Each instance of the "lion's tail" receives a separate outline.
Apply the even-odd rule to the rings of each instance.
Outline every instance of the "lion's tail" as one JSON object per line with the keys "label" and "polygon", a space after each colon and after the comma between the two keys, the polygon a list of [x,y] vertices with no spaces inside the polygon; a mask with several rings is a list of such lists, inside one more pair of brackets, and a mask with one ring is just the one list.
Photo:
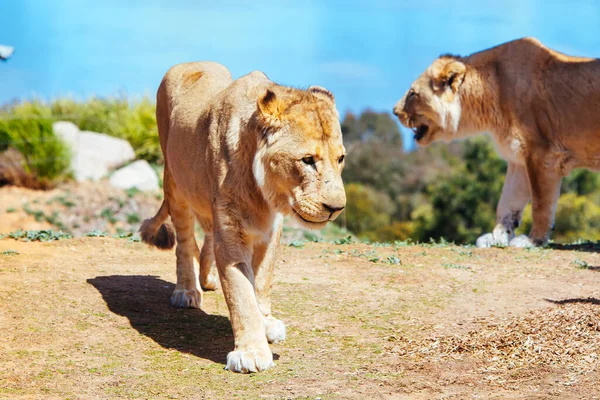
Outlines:
{"label": "lion's tail", "polygon": [[173,248],[175,241],[175,235],[172,229],[169,225],[164,223],[169,215],[169,206],[167,200],[165,199],[156,215],[152,218],[144,220],[140,228],[141,238],[143,242],[164,250]]}

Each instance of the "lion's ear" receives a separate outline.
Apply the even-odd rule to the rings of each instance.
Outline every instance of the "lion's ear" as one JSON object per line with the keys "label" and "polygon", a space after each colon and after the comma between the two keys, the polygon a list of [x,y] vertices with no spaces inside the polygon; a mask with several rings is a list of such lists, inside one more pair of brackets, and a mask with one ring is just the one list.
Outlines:
{"label": "lion's ear", "polygon": [[443,67],[438,75],[434,79],[434,89],[439,90],[450,87],[455,94],[462,83],[463,83],[466,72],[466,68],[465,64],[456,60],[452,60],[454,61],[449,62]]}
{"label": "lion's ear", "polygon": [[311,93],[317,97],[331,102],[335,104],[335,99],[332,93],[326,89],[322,87],[318,86],[312,86],[308,88],[308,92]]}
{"label": "lion's ear", "polygon": [[282,115],[285,110],[285,106],[281,99],[271,89],[267,89],[265,93],[258,98],[257,105],[259,112],[263,119],[268,125],[276,127],[281,125]]}

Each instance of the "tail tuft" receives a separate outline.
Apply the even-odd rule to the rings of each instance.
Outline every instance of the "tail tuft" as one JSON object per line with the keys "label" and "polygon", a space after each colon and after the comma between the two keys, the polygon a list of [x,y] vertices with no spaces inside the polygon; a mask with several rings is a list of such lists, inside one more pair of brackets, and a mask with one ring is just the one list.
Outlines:
{"label": "tail tuft", "polygon": [[170,225],[162,223],[158,229],[153,229],[153,219],[147,219],[142,224],[140,230],[141,235],[140,235],[143,242],[156,247],[162,250],[167,250],[173,248],[175,244],[175,235]]}
{"label": "tail tuft", "polygon": [[168,216],[168,203],[164,200],[156,215],[152,218],[144,220],[140,228],[140,235],[143,242],[164,250],[173,248],[175,241],[175,235],[170,225],[164,223]]}

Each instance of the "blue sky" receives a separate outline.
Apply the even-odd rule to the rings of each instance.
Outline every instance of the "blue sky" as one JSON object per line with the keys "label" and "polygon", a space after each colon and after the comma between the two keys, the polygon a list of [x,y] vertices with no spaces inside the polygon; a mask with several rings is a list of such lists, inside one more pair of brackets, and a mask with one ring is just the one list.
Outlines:
{"label": "blue sky", "polygon": [[[304,87],[314,84],[325,86],[334,93],[340,112],[362,110],[366,108],[388,111],[411,83],[433,59],[442,53],[468,54],[521,36],[535,36],[551,47],[570,54],[600,57],[600,3],[593,1],[560,1],[524,0],[485,2],[468,0],[458,1],[353,1],[323,0],[287,1],[115,0],[7,0],[0,2],[0,43],[17,47],[14,56],[6,63],[0,63],[0,104],[16,99],[39,97],[47,99],[68,95],[78,98],[126,93],[132,96],[147,94],[153,96],[165,71],[175,63],[196,60],[212,60],[226,65],[236,77],[259,68],[278,83]],[[407,148],[411,146],[410,133],[405,132]]]}

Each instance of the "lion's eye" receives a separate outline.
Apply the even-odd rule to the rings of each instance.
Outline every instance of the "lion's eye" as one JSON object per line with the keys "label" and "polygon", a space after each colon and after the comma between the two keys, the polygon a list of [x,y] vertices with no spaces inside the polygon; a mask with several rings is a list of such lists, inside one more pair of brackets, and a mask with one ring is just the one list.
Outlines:
{"label": "lion's eye", "polygon": [[416,95],[416,91],[415,93],[414,89],[411,88],[409,91],[408,96],[408,98],[411,98],[415,96]]}
{"label": "lion's eye", "polygon": [[343,163],[345,159],[345,155],[343,155],[338,159],[338,163],[340,164]]}
{"label": "lion's eye", "polygon": [[302,162],[306,164],[307,165],[314,166],[316,162],[313,156],[307,156],[303,158],[302,157]]}

